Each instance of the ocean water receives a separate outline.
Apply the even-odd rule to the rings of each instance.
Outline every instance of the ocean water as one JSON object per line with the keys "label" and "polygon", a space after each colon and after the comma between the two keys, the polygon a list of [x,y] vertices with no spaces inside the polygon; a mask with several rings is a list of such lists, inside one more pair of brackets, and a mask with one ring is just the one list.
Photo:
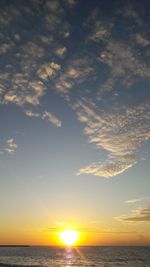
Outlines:
{"label": "ocean water", "polygon": [[150,267],[150,247],[89,247],[65,248],[39,247],[0,247],[0,267],[13,266],[18,266],[23,267],[23,266],[54,267],[95,267],[93,266],[102,267]]}

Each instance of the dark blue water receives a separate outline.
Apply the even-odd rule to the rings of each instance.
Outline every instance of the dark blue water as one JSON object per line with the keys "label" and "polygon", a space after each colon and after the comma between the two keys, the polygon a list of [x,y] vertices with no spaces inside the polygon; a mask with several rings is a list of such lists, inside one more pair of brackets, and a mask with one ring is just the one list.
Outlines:
{"label": "dark blue water", "polygon": [[101,267],[146,267],[150,267],[150,247],[81,247],[69,249],[70,248],[63,248],[41,247],[4,247],[0,249],[0,267],[5,266],[38,266],[42,267],[46,266],[53,267],[72,267],[70,266],[79,267],[92,267],[96,266]]}

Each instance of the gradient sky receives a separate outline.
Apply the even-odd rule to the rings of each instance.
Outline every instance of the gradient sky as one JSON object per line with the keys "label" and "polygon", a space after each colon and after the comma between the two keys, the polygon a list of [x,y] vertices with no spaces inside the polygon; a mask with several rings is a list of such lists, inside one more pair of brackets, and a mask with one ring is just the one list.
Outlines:
{"label": "gradient sky", "polygon": [[150,2],[146,0],[140,1],[123,1],[94,0],[90,1],[68,0],[32,0],[28,1],[20,0],[16,1],[0,0],[0,7],[0,118],[0,244],[47,244],[52,245],[58,243],[57,232],[68,227],[80,230],[82,237],[82,245],[150,245],[150,184],[149,175],[150,153],[150,91],[149,87],[150,75],[150,12]]}

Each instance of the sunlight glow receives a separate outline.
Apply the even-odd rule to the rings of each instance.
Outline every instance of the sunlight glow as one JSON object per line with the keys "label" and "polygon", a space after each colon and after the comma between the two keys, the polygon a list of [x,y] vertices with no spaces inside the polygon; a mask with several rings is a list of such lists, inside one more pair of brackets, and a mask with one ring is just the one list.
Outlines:
{"label": "sunlight glow", "polygon": [[75,245],[75,244],[79,238],[79,233],[77,231],[71,230],[66,230],[60,233],[60,238],[63,243],[68,246],[70,246]]}

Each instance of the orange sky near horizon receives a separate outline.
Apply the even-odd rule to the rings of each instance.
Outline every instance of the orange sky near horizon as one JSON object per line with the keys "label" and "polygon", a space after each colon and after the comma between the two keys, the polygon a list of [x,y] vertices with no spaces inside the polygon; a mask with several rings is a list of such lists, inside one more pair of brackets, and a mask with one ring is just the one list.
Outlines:
{"label": "orange sky near horizon", "polygon": [[[127,230],[121,232],[116,230],[116,232],[111,230],[105,229],[99,231],[98,233],[96,229],[88,231],[78,228],[77,231],[79,234],[79,238],[75,245],[78,246],[122,246],[127,245],[131,246],[138,245],[136,246],[145,245],[150,245],[150,235],[147,229],[143,230],[141,234],[136,231],[132,230],[131,231]],[[0,245],[28,245],[35,246],[64,246],[63,242],[61,242],[60,237],[60,233],[66,229],[66,228],[51,230],[51,231],[43,229],[15,229],[10,227],[0,230]],[[73,230],[76,228],[68,228]],[[136,228],[132,226],[132,229]]]}

